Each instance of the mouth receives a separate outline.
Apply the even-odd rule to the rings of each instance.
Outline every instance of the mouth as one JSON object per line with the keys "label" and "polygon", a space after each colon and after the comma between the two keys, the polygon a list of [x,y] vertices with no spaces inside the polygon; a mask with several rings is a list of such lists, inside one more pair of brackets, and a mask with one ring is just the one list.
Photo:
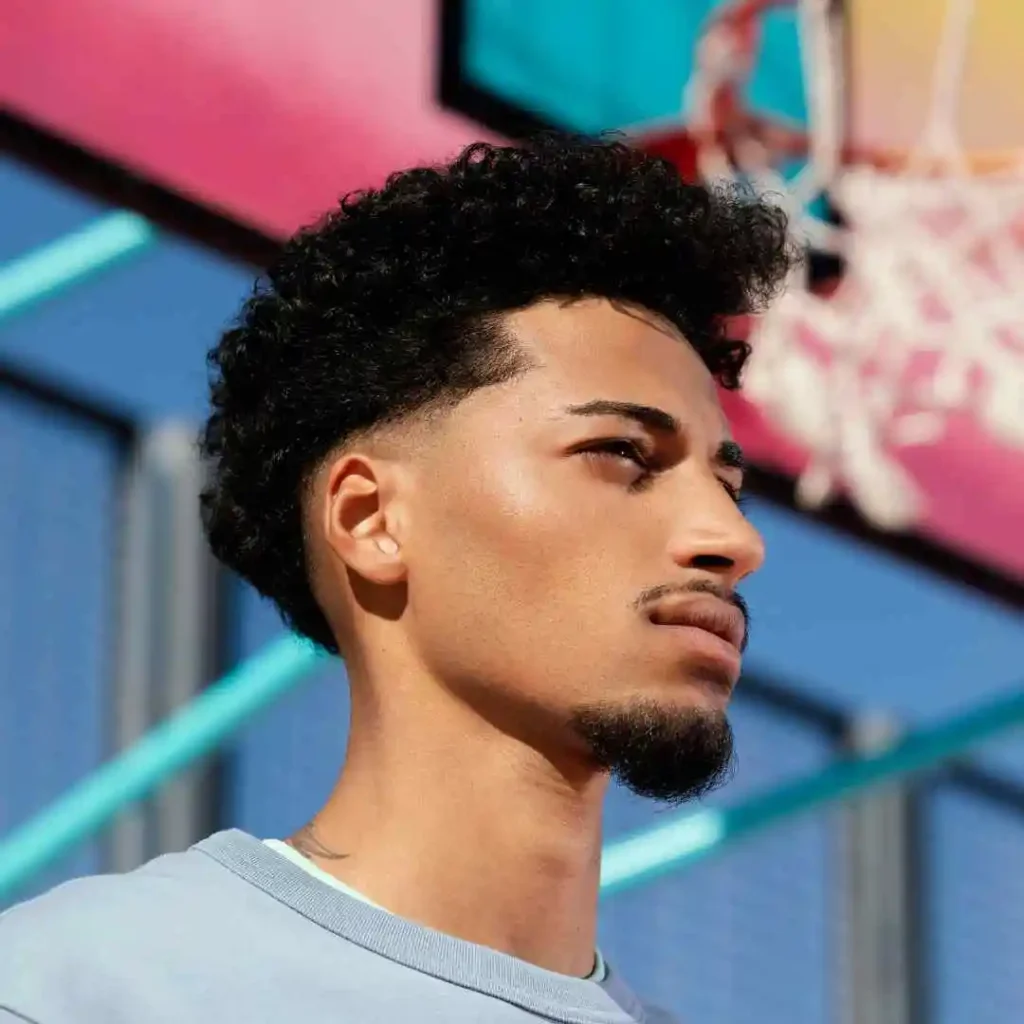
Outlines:
{"label": "mouth", "polygon": [[650,615],[650,621],[656,625],[687,627],[704,631],[717,637],[734,648],[737,653],[741,653],[745,645],[746,623],[744,616],[738,608],[717,598],[702,595],[698,597],[683,597],[663,602],[656,606]]}

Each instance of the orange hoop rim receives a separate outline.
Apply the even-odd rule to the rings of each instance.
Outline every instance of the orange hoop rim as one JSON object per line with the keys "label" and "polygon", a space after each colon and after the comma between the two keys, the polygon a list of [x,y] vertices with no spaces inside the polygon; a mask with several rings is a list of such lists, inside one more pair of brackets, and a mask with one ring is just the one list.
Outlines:
{"label": "orange hoop rim", "polygon": [[865,148],[861,150],[852,149],[843,153],[842,171],[859,166],[867,166],[896,175],[911,174],[933,178],[957,177],[965,169],[969,177],[984,178],[995,178],[1013,176],[1024,177],[1024,149],[964,151],[956,159],[907,150],[873,150]]}

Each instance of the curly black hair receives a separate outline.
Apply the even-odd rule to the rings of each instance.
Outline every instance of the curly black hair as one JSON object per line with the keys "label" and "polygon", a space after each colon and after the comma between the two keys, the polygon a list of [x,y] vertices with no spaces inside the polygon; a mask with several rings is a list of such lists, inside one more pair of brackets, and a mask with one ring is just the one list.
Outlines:
{"label": "curly black hair", "polygon": [[548,136],[519,146],[471,145],[448,165],[413,169],[392,175],[381,189],[348,194],[337,209],[290,241],[210,355],[212,412],[201,436],[201,448],[212,464],[212,481],[201,497],[204,525],[215,556],[275,602],[286,624],[333,652],[338,647],[308,581],[301,508],[305,487],[322,461],[345,439],[509,378],[521,368],[512,342],[496,327],[498,315],[547,298],[601,297],[645,308],[676,324],[723,386],[735,389],[749,348],[726,334],[723,318],[757,311],[776,293],[795,259],[779,206],[732,190],[686,184],[673,165],[617,141]]}

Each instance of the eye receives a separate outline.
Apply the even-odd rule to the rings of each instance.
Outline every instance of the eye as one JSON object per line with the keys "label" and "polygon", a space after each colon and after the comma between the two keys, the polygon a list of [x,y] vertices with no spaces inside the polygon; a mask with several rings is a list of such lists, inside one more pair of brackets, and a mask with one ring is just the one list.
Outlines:
{"label": "eye", "polygon": [[653,479],[657,468],[651,455],[643,449],[637,441],[626,438],[613,438],[589,444],[580,452],[591,459],[615,464],[630,463],[631,477],[627,489],[632,492],[643,490]]}
{"label": "eye", "polygon": [[584,454],[629,460],[642,469],[647,470],[651,468],[650,459],[638,443],[630,439],[620,438],[601,441],[590,445],[584,450]]}

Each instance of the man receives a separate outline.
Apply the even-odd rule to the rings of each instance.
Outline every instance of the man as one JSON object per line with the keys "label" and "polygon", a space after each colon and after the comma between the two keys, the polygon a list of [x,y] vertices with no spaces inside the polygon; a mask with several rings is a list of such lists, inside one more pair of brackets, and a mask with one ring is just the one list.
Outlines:
{"label": "man", "polygon": [[348,197],[322,224],[296,237],[211,355],[213,411],[202,438],[215,474],[202,506],[213,552],[276,604],[291,627],[344,656],[351,690],[351,734],[341,778],[320,814],[284,843],[227,831],[126,875],[74,881],[0,918],[0,1018],[47,1024],[316,1020],[362,1024],[550,1021],[615,1024],[666,1019],[641,1004],[595,949],[602,799],[611,777],[653,799],[678,803],[705,792],[725,775],[732,751],[725,706],[738,677],[747,624],[736,586],[762,562],[761,540],[738,508],[743,466],[716,397],[715,381],[734,387],[748,350],[726,334],[727,318],[759,309],[784,279],[792,261],[783,214],[766,202],[683,184],[671,166],[615,143],[546,138],[524,147],[472,146],[449,165],[397,174],[382,189]]}

